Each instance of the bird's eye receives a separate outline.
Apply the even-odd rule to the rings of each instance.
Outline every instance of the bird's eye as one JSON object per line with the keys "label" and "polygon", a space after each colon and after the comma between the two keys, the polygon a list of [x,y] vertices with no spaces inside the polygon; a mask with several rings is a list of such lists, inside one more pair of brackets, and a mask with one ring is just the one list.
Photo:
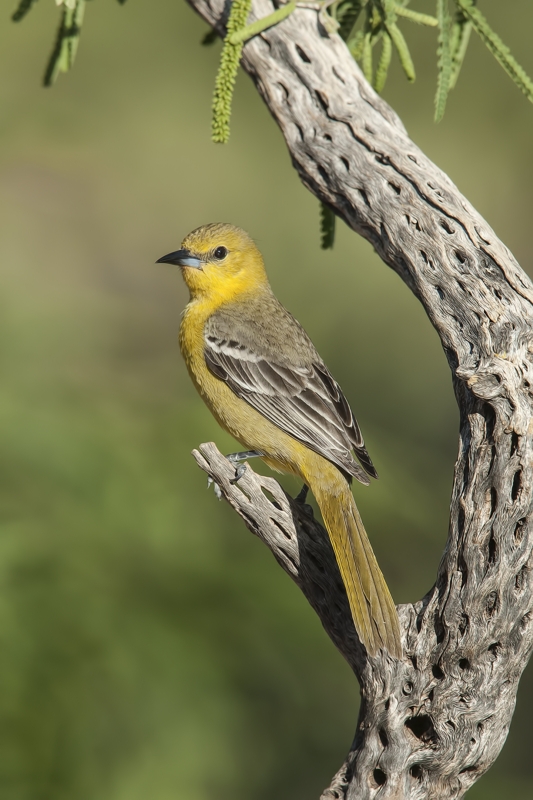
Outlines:
{"label": "bird's eye", "polygon": [[228,252],[227,248],[222,246],[220,246],[215,249],[214,253],[214,257],[218,260],[222,260],[227,256]]}

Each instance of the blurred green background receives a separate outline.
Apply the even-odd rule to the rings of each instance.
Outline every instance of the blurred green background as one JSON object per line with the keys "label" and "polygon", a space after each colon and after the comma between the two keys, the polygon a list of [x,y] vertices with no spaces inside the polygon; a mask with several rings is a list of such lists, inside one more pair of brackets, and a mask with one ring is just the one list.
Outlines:
{"label": "blurred green background", "polygon": [[[198,46],[206,27],[183,2],[130,0],[124,8],[112,0],[89,3],[75,70],[47,91],[39,86],[59,17],[52,1],[45,0],[18,26],[10,22],[11,3],[3,4],[0,58],[1,369],[0,396],[0,791],[3,800],[225,800],[315,799],[342,762],[355,728],[359,687],[298,591],[225,504],[217,502],[189,453],[199,442],[214,440],[224,452],[234,448],[195,395],[178,353],[177,332],[186,294],[177,270],[153,261],[176,247],[191,228],[208,221],[228,220],[249,230],[263,249],[275,291],[306,327],[355,408],[382,480],[355,493],[396,600],[417,600],[431,586],[445,539],[458,421],[447,366],[437,338],[417,301],[365,242],[341,225],[333,252],[318,248],[318,203],[298,182],[281,136],[246,75],[239,77],[229,146],[210,143],[210,102],[219,49]],[[528,269],[531,259],[533,109],[476,39],[441,125],[432,124],[436,34],[405,24],[420,78],[408,87],[397,65],[384,93],[403,118],[413,139],[451,176]],[[532,670],[524,674],[510,737],[496,766],[468,795],[474,800],[533,797],[529,720],[533,712]],[[531,75],[532,3],[480,0],[480,6]]]}

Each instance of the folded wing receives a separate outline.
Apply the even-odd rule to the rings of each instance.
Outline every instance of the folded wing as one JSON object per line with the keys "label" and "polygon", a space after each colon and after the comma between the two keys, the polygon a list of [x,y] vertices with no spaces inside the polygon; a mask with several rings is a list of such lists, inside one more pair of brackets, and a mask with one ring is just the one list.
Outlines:
{"label": "folded wing", "polygon": [[[296,366],[281,365],[271,354],[267,357],[258,353],[248,344],[221,336],[212,324],[205,331],[205,358],[208,369],[218,378],[226,382],[233,392],[282,430],[338,466],[348,476],[353,476],[365,485],[369,483],[367,475],[377,477],[376,471],[368,454],[358,425],[342,391],[322,362]],[[352,451],[354,451],[363,469],[354,460]]]}

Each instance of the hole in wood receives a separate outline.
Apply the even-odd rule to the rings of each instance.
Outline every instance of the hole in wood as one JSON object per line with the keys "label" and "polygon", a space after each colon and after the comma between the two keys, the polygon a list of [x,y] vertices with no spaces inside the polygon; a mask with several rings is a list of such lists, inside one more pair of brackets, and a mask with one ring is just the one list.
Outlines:
{"label": "hole in wood", "polygon": [[289,561],[292,566],[295,573],[299,572],[298,571],[298,566],[295,560],[291,554],[290,554],[285,550],[281,548],[280,548],[283,553],[284,557]]}
{"label": "hole in wood", "polygon": [[454,251],[455,256],[460,263],[462,264],[466,263],[468,259],[465,253],[458,250]]}
{"label": "hole in wood", "polygon": [[492,407],[487,403],[485,403],[483,409],[484,407],[485,425],[485,434],[488,440],[493,444],[493,436],[495,424],[495,413]]}
{"label": "hole in wood", "polygon": [[419,251],[422,258],[425,263],[428,263],[428,259],[427,254],[423,251],[421,250]]}
{"label": "hole in wood", "polygon": [[379,737],[382,745],[385,749],[388,745],[388,737],[386,732],[384,728],[380,728],[379,733]]}
{"label": "hole in wood", "polygon": [[393,183],[389,181],[388,184],[391,189],[397,194],[395,195],[400,195],[401,193],[401,188]]}
{"label": "hole in wood", "polygon": [[[511,438],[511,443],[510,456],[512,456],[517,452],[519,445],[519,437],[517,433],[513,431]],[[527,383],[525,380],[524,382],[525,386]]]}
{"label": "hole in wood", "polygon": [[513,503],[517,498],[520,492],[521,482],[521,470],[518,470],[514,476],[511,494],[512,499]]}
{"label": "hole in wood", "polygon": [[376,786],[383,786],[386,781],[386,774],[379,768],[375,768],[373,772],[373,781]]}
{"label": "hole in wood", "polygon": [[405,725],[414,735],[418,739],[423,742],[432,742],[437,738],[431,717],[428,715],[418,715],[410,718],[405,721]]}
{"label": "hole in wood", "polygon": [[496,642],[492,644],[488,647],[488,652],[491,658],[491,660],[496,660],[500,653],[502,648],[502,646],[500,642]]}
{"label": "hole in wood", "polygon": [[442,218],[439,222],[440,226],[449,234],[453,234],[455,232],[448,221],[447,220]]}
{"label": "hole in wood", "polygon": [[466,614],[462,614],[460,622],[458,627],[460,635],[464,636],[468,628],[469,623],[469,619],[467,615]]}
{"label": "hole in wood", "polygon": [[350,167],[348,159],[342,156],[341,155],[340,159],[344,166],[347,172],[348,171],[350,170]]}
{"label": "hole in wood", "polygon": [[528,569],[526,565],[523,565],[519,572],[517,574],[515,578],[515,588],[518,593],[523,589],[525,582]]}
{"label": "hole in wood", "polygon": [[329,134],[325,133],[323,138],[327,141],[332,142],[332,138]]}
{"label": "hole in wood", "polygon": [[470,773],[475,772],[476,772],[477,768],[475,765],[470,765],[472,766],[468,766],[462,769],[459,774],[462,774],[470,772]]}
{"label": "hole in wood", "polygon": [[297,44],[295,46],[298,54],[301,60],[306,63],[311,63],[311,60],[303,49]]}
{"label": "hole in wood", "polygon": [[271,521],[274,526],[283,534],[284,538],[290,541],[292,538],[291,534],[283,527],[273,518],[271,518]]}
{"label": "hole in wood", "polygon": [[366,206],[370,208],[371,206],[370,202],[369,201],[368,196],[365,190],[360,188],[359,187],[358,191]]}
{"label": "hole in wood", "polygon": [[328,112],[328,105],[327,100],[321,92],[317,90],[315,90],[315,94],[319,103],[323,110],[327,115]]}
{"label": "hole in wood", "polygon": [[463,658],[459,660],[459,668],[462,670],[466,670],[470,668],[470,663],[468,659],[467,658]]}
{"label": "hole in wood", "polygon": [[274,496],[270,490],[265,487],[261,485],[261,490],[263,494],[266,498],[276,509],[281,510],[281,504],[276,500]]}
{"label": "hole in wood", "polygon": [[318,163],[317,168],[319,173],[322,179],[327,186],[329,179],[329,178],[328,174],[324,168],[319,164]]}
{"label": "hole in wood", "polygon": [[423,769],[421,765],[419,764],[415,764],[413,765],[412,765],[409,771],[411,776],[416,780],[421,780],[421,779],[423,775]]}
{"label": "hole in wood", "polygon": [[445,293],[441,286],[436,286],[435,288],[438,295],[439,295],[440,299],[444,299],[445,295]]}
{"label": "hole in wood", "polygon": [[432,673],[435,679],[440,680],[444,678],[444,673],[440,666],[436,665],[435,663],[432,667]]}
{"label": "hole in wood", "polygon": [[490,491],[490,516],[492,517],[494,514],[496,510],[497,504],[497,494],[496,490],[493,486]]}
{"label": "hole in wood", "polygon": [[499,604],[499,599],[498,594],[495,590],[487,596],[485,608],[486,615],[491,618],[496,612],[498,608]]}
{"label": "hole in wood", "polygon": [[514,539],[516,545],[520,544],[523,538],[525,530],[526,520],[525,518],[521,518],[516,524],[514,532]]}
{"label": "hole in wood", "polygon": [[493,532],[491,532],[491,536],[488,545],[488,564],[491,565],[495,564],[497,560],[497,544]]}

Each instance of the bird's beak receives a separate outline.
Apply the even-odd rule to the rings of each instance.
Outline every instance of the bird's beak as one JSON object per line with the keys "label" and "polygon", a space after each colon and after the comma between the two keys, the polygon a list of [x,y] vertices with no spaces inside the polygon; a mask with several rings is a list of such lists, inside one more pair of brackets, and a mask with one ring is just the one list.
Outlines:
{"label": "bird's beak", "polygon": [[202,270],[203,266],[203,262],[199,258],[192,256],[189,250],[185,249],[180,249],[164,256],[158,259],[155,263],[166,263],[176,265],[183,267],[191,267]]}

